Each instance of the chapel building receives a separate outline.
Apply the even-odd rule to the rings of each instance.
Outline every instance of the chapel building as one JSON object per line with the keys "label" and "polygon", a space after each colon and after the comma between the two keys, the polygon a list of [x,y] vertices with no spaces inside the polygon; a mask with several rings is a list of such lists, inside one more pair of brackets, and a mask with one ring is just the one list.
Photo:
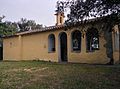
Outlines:
{"label": "chapel building", "polygon": [[[65,25],[64,24],[64,13],[59,12],[55,14],[56,16],[56,24],[55,26],[51,26],[39,29],[22,32],[16,33],[15,35],[4,37],[3,42],[3,60],[13,60],[17,61],[24,60],[40,60],[56,62],[64,62],[81,63],[100,64],[104,64],[108,63],[110,59],[109,58],[107,54],[106,43],[108,41],[106,41],[104,33],[102,31],[103,21],[101,21],[105,18],[99,18],[88,20],[89,21],[80,22],[76,25],[72,25],[68,27]],[[111,33],[113,51],[113,55],[114,63],[119,63],[120,61],[119,57],[120,59],[119,53],[120,55],[119,46],[119,41],[120,43],[119,35],[119,31],[118,24],[116,24],[113,28],[112,32]]]}

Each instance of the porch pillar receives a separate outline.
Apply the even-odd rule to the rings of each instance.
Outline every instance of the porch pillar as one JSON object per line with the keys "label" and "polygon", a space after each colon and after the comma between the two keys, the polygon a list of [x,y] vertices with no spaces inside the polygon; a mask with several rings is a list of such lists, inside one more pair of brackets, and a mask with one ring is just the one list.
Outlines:
{"label": "porch pillar", "polygon": [[19,60],[22,60],[22,37],[23,36],[19,35],[18,41],[19,43],[19,47],[18,45],[19,49]]}
{"label": "porch pillar", "polygon": [[86,53],[86,33],[84,32],[82,33],[81,42],[81,53]]}

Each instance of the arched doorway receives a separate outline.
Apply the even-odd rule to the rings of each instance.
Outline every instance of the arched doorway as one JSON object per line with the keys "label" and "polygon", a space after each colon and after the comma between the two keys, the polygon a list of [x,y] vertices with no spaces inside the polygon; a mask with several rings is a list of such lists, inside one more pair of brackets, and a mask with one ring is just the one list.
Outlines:
{"label": "arched doorway", "polygon": [[64,32],[63,32],[59,34],[59,61],[62,62],[67,62],[68,61],[67,58],[67,34]]}

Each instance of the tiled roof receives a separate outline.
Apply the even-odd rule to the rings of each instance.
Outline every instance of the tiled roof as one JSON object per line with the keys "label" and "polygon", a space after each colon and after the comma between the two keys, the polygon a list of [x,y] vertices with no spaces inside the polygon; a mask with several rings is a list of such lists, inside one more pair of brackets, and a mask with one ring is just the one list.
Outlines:
{"label": "tiled roof", "polygon": [[16,36],[29,34],[41,32],[49,31],[53,30],[51,31],[56,30],[57,30],[61,28],[62,28],[66,27],[63,25],[60,25],[56,26],[51,26],[39,29],[32,30],[21,32],[19,32],[13,35],[5,36],[3,38],[15,37]]}
{"label": "tiled roof", "polygon": [[47,31],[56,30],[64,27],[64,25],[59,25],[57,26],[51,26],[39,29],[32,30],[28,31],[22,32],[17,33],[17,35],[21,35],[33,33],[43,32]]}

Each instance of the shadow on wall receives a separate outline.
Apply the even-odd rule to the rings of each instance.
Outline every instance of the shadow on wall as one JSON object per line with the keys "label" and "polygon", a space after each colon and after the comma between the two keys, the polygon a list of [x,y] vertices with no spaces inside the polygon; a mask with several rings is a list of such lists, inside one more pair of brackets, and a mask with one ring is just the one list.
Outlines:
{"label": "shadow on wall", "polygon": [[0,61],[3,60],[3,47],[0,47]]}

